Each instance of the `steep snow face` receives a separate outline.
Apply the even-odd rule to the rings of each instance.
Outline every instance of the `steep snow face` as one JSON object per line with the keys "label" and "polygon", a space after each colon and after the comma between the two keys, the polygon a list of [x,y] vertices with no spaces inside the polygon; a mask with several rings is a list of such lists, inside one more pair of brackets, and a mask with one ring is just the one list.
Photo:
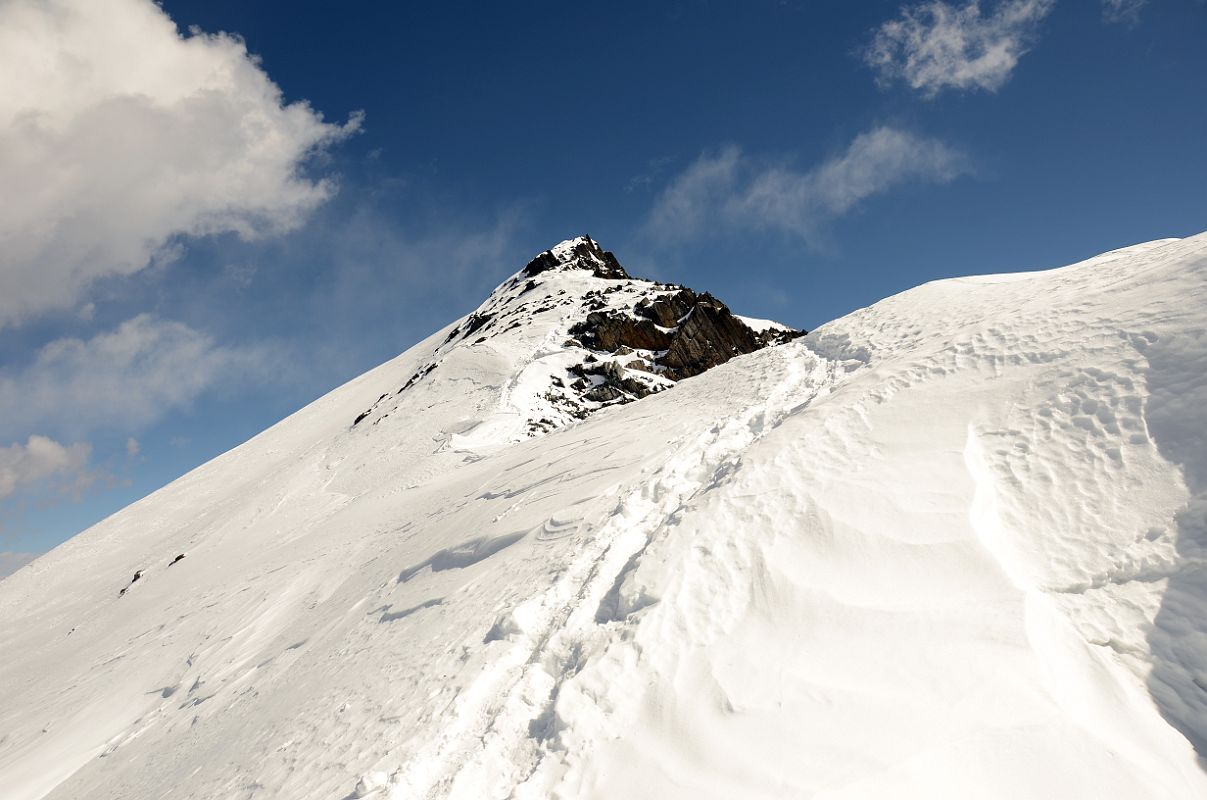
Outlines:
{"label": "steep snow face", "polygon": [[[891,298],[790,342],[743,355],[653,395],[529,439],[523,410],[508,420],[499,399],[524,392],[525,374],[582,318],[580,311],[542,310],[494,344],[452,327],[41,558],[0,584],[0,783],[6,797],[391,797],[1203,798],[1207,781],[1194,752],[1207,740],[1207,440],[1207,235],[1128,248],[1056,271],[940,281]],[[544,270],[545,280],[614,281],[587,270]],[[545,364],[529,375],[534,386],[558,374]],[[400,385],[442,358],[400,395]]]}

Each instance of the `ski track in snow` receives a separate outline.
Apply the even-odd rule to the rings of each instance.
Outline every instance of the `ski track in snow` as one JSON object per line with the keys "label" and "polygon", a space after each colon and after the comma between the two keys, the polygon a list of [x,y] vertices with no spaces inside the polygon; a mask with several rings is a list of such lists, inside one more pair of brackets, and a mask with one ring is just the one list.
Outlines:
{"label": "ski track in snow", "polygon": [[[518,441],[574,315],[558,308],[486,343],[447,347],[448,329],[85,533],[0,583],[0,784],[6,797],[570,798],[1207,797],[1207,776],[1196,760],[1207,742],[1207,386],[1207,235],[1126,248],[1058,271],[937,281],[856,312],[797,341],[746,355],[661,393],[530,441]],[[570,295],[598,285],[599,278],[553,275]],[[391,398],[359,427],[347,427],[378,396]],[[437,359],[440,365],[399,393],[398,387]]]}
{"label": "ski track in snow", "polygon": [[[466,797],[504,796],[500,775],[512,774],[521,781],[536,768],[542,742],[555,724],[552,705],[565,679],[574,675],[576,668],[620,634],[621,623],[653,598],[628,597],[624,585],[647,546],[697,494],[716,487],[737,464],[742,451],[781,421],[791,400],[797,410],[815,393],[833,383],[833,367],[799,347],[780,347],[766,354],[775,366],[763,374],[758,401],[713,421],[706,432],[686,443],[648,478],[619,497],[609,518],[549,589],[506,614],[495,626],[510,646],[466,692],[474,700],[457,708],[454,718],[441,726],[443,733],[431,747],[412,757],[411,766],[389,780],[395,798],[435,796],[451,791]],[[375,786],[380,780],[368,776],[361,787]]]}

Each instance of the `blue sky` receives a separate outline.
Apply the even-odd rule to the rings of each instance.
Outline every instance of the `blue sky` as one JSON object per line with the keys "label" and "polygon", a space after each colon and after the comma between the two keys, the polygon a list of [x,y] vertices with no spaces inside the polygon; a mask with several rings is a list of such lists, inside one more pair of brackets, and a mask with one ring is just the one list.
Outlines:
{"label": "blue sky", "polygon": [[1056,266],[1134,242],[1197,233],[1207,227],[1207,8],[1201,0],[890,2],[418,3],[193,0],[9,0],[0,6],[0,101],[0,239],[0,553],[41,552],[232,446],[469,310],[536,252],[585,231],[616,252],[629,271],[710,290],[740,312],[808,328],[933,278]]}

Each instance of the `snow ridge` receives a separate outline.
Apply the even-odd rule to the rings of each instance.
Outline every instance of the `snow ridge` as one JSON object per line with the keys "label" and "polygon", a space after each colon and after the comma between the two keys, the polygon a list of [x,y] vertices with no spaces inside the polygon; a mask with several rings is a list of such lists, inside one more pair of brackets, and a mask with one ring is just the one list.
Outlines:
{"label": "snow ridge", "polygon": [[801,348],[780,348],[762,382],[767,395],[753,395],[749,404],[714,422],[708,429],[684,444],[643,482],[618,497],[609,518],[547,590],[501,615],[485,639],[506,642],[508,647],[466,693],[482,702],[457,706],[454,717],[441,725],[442,736],[383,783],[380,770],[362,779],[360,786],[391,785],[390,797],[467,796],[507,796],[509,788],[500,782],[500,773],[515,776],[510,791],[544,797],[541,786],[562,748],[555,705],[564,684],[580,667],[626,637],[633,616],[656,601],[634,578],[634,569],[651,542],[673,527],[676,515],[702,492],[716,490],[737,467],[743,450],[778,425],[790,406],[797,411],[820,391],[828,391],[836,381],[835,366]]}
{"label": "snow ridge", "polygon": [[[624,387],[608,366],[591,382],[588,356],[629,369],[610,336],[666,335],[702,321],[726,329],[717,300],[620,276],[590,239],[571,240],[537,257],[533,275],[514,275],[475,313],[0,581],[0,778],[6,798],[252,797],[311,798],[927,798],[1199,798],[1206,795],[1207,683],[1207,510],[1207,235],[1128,248],[1058,270],[932,282],[797,337],[736,355],[634,402],[602,402],[584,417],[553,418],[552,381]],[[648,353],[667,372],[706,361],[667,362],[671,347]],[[594,312],[602,315],[588,331],[571,332]]]}

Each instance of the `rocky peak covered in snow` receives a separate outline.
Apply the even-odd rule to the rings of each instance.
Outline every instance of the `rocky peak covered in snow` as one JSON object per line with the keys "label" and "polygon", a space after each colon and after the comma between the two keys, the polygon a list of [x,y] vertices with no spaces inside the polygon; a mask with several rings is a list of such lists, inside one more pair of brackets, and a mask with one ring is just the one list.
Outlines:
{"label": "rocky peak covered in snow", "polygon": [[521,272],[522,276],[531,278],[548,271],[562,271],[578,269],[588,270],[600,278],[621,280],[630,278],[613,253],[602,249],[590,236],[585,235],[572,239],[563,241],[554,247],[537,255]]}
{"label": "rocky peak covered in snow", "polygon": [[479,308],[455,325],[426,362],[393,395],[385,394],[355,418],[353,425],[374,424],[397,407],[398,397],[432,374],[450,357],[465,358],[476,351],[488,359],[502,357],[505,376],[499,407],[509,421],[503,439],[511,442],[556,429],[609,406],[620,405],[654,394],[736,357],[801,336],[806,333],[775,323],[739,317],[714,296],[679,285],[654,282],[630,276],[614,255],[586,235],[562,242],[536,256],[526,266],[501,284]]}

